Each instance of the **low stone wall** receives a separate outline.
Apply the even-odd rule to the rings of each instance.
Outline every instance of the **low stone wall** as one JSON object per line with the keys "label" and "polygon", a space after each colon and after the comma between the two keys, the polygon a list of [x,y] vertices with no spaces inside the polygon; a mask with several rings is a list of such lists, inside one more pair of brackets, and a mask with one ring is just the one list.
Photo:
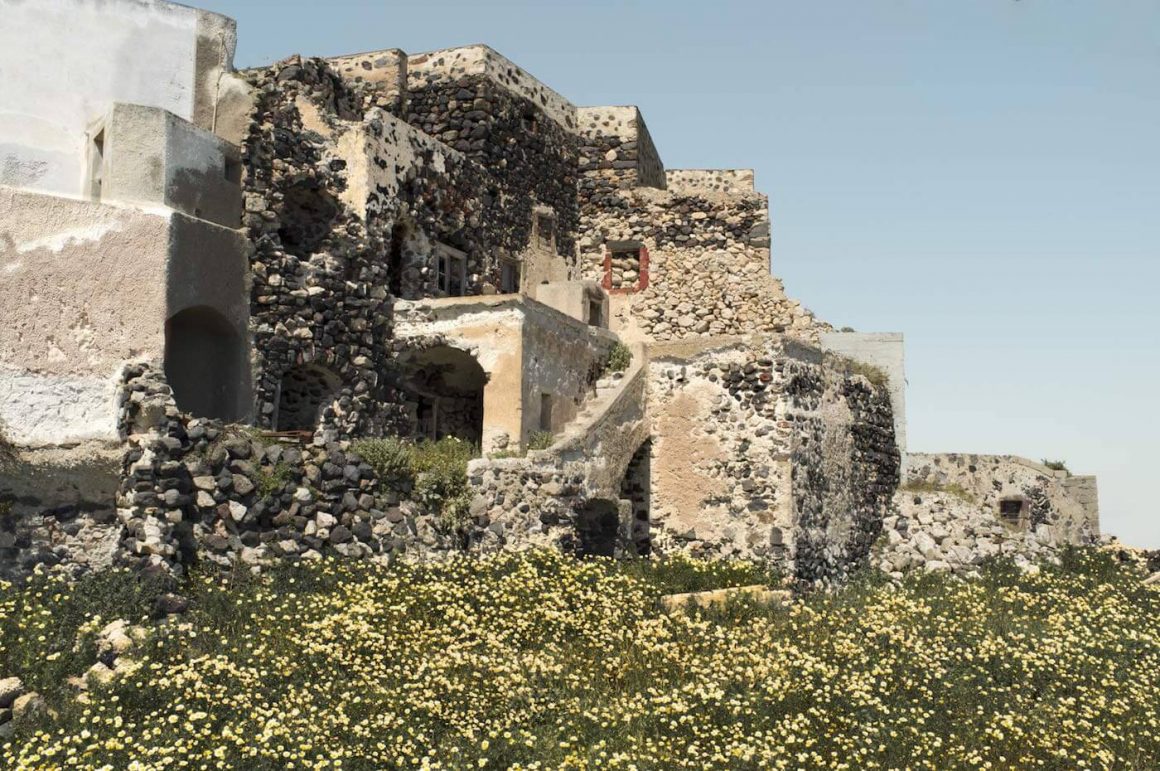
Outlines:
{"label": "low stone wall", "polygon": [[[1004,502],[1010,507],[1008,517],[1017,521],[1009,523],[1021,529],[1033,531],[1045,525],[1053,541],[1063,543],[1087,543],[1099,536],[1098,496],[1095,477],[1074,475],[1068,471],[1049,468],[1041,463],[1017,456],[956,453],[939,454],[911,453],[906,457],[905,487],[953,489],[963,492],[996,520],[1002,519]],[[1020,504],[1016,519],[1015,502]]]}

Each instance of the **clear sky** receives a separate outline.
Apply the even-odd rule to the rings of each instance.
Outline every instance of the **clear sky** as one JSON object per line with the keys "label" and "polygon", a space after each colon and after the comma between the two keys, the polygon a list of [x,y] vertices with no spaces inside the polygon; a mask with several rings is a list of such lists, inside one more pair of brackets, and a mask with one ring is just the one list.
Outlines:
{"label": "clear sky", "polygon": [[639,104],[667,167],[750,167],[772,204],[773,266],[790,293],[828,321],[866,331],[903,331],[907,341],[909,435],[911,450],[997,452],[1064,460],[1073,471],[1099,475],[1103,529],[1134,545],[1160,547],[1160,419],[1156,416],[1160,370],[1160,0],[643,0],[632,2],[341,0],[192,0],[239,20],[238,66],[268,63],[292,53],[331,55],[394,47],[414,52],[485,41],[578,105]]}

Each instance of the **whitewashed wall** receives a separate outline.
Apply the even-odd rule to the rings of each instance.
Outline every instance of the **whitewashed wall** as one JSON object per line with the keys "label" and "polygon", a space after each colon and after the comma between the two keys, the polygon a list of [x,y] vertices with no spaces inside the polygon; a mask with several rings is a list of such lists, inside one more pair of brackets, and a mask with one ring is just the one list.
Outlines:
{"label": "whitewashed wall", "polygon": [[199,19],[205,14],[194,9],[154,0],[0,0],[0,184],[67,195],[83,195],[86,167],[86,128],[116,101],[163,108],[186,120],[193,119],[197,88],[196,64]]}

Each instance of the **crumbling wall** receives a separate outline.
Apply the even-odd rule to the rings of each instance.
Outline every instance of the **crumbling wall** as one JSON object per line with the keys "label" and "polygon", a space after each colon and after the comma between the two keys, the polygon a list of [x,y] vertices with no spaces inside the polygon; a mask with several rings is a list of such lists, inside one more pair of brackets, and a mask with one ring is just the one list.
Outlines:
{"label": "crumbling wall", "polygon": [[1032,532],[1045,528],[1045,537],[1056,543],[1087,543],[1099,535],[1098,502],[1094,477],[1073,475],[1067,470],[1049,468],[1041,463],[1014,456],[948,453],[944,454],[909,453],[906,462],[905,485],[920,490],[948,489],[961,492],[975,501],[979,510],[988,513],[997,521],[1004,521],[1003,503],[1020,504],[1018,512],[1009,510],[1007,525]]}
{"label": "crumbling wall", "polygon": [[323,436],[330,441],[342,436],[379,432],[399,419],[394,396],[380,378],[391,357],[390,304],[387,267],[380,257],[383,250],[381,235],[369,230],[341,196],[347,184],[346,163],[320,133],[305,130],[298,98],[313,104],[321,115],[340,120],[362,120],[357,97],[321,61],[296,58],[247,74],[256,91],[255,110],[244,149],[245,227],[251,242],[251,326],[255,356],[255,384],[258,426],[276,427],[280,382],[286,373],[307,364],[323,368],[340,380],[339,392],[322,413]]}
{"label": "crumbling wall", "polygon": [[898,480],[899,454],[895,445],[889,398],[886,391],[847,369],[847,363],[786,337],[727,339],[651,346],[650,410],[654,427],[650,464],[652,490],[650,508],[652,545],[659,550],[677,548],[714,556],[757,558],[781,562],[799,579],[810,582],[837,578],[865,558],[879,530]]}
{"label": "crumbling wall", "polygon": [[581,184],[584,194],[581,257],[585,278],[602,281],[610,248],[623,243],[644,245],[649,259],[647,288],[628,296],[616,319],[616,329],[638,328],[643,335],[661,342],[691,337],[784,332],[816,342],[818,331],[829,328],[796,302],[787,298],[779,281],[769,273],[770,237],[766,198],[759,195],[685,195],[647,188],[621,189],[599,188],[587,174]]}
{"label": "crumbling wall", "polygon": [[806,582],[841,579],[854,567],[863,564],[878,536],[899,482],[901,457],[896,444],[889,391],[885,383],[876,385],[856,370],[849,361],[787,339],[783,369],[783,421],[789,425],[792,438],[791,464],[795,516],[794,575]]}
{"label": "crumbling wall", "polygon": [[[413,56],[409,61],[407,122],[471,158],[488,171],[492,182],[484,218],[498,233],[491,245],[511,255],[521,255],[532,243],[535,206],[549,207],[556,217],[556,251],[573,267],[579,221],[577,185],[578,154],[571,106],[513,66],[496,64],[486,48],[472,60],[474,48]],[[452,60],[457,57],[469,57],[462,64]],[[488,278],[498,285],[498,274]]]}

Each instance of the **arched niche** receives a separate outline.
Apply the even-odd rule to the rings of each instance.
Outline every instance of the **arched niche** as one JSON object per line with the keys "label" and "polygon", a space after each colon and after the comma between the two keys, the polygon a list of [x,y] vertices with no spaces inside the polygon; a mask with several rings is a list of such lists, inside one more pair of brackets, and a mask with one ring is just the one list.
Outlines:
{"label": "arched niche", "polygon": [[235,421],[241,418],[240,398],[245,386],[245,347],[234,326],[219,312],[207,306],[196,306],[179,311],[165,323],[165,345],[164,370],[178,409],[198,417]]}
{"label": "arched niche", "polygon": [[318,365],[306,364],[289,370],[284,373],[279,384],[278,403],[274,421],[274,429],[280,431],[313,431],[318,427],[323,409],[333,400],[341,385],[340,379],[330,371]]}

